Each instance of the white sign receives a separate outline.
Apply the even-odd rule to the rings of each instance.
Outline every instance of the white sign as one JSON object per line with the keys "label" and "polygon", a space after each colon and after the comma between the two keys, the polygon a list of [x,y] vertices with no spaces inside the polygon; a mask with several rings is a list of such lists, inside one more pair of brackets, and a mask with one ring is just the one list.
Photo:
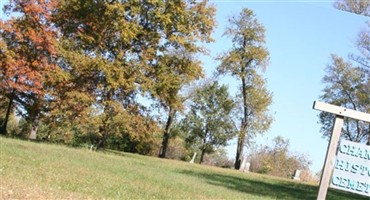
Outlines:
{"label": "white sign", "polygon": [[330,187],[350,192],[359,194],[370,197],[370,147],[363,144],[353,142],[344,140],[342,141],[338,150],[336,161],[334,166],[334,170],[333,175],[331,181]]}

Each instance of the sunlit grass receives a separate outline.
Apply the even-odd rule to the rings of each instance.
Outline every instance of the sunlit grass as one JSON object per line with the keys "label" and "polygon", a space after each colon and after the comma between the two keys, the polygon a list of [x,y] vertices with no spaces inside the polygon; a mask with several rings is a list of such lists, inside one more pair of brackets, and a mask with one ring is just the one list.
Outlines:
{"label": "sunlit grass", "polygon": [[[43,144],[4,138],[0,136],[1,154],[1,163],[0,167],[1,179],[1,199],[9,199],[13,198],[46,199],[66,198],[73,199],[151,199],[155,198],[160,199],[316,199],[317,185],[303,184],[294,181],[259,175],[251,173],[248,174],[229,169],[224,169],[176,161],[125,153],[115,153],[92,152],[85,149],[76,149],[58,145]],[[329,191],[327,199],[367,199],[352,194],[335,191]]]}

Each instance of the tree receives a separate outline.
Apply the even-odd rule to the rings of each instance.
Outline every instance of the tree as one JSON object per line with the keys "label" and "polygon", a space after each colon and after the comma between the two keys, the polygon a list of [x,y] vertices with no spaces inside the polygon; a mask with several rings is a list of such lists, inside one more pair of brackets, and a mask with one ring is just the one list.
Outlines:
{"label": "tree", "polygon": [[183,123],[186,124],[188,134],[187,136],[187,140],[192,142],[196,141],[200,144],[199,148],[201,151],[200,163],[202,164],[205,153],[212,153],[216,148],[226,146],[228,140],[230,140],[235,134],[234,124],[230,115],[234,105],[233,101],[230,98],[226,86],[219,86],[217,82],[210,85],[207,85],[197,91],[191,104],[189,113],[186,116]]}
{"label": "tree", "polygon": [[[360,56],[353,55],[353,54],[349,56],[353,59],[353,60],[359,63],[362,67],[367,68],[367,70],[370,70],[370,47],[369,49],[370,43],[370,21],[367,22],[367,27],[363,30],[359,32],[358,37],[356,44],[358,49],[361,54]],[[366,0],[337,0],[334,5],[336,8],[345,11],[368,17],[370,17],[370,2]]]}
{"label": "tree", "polygon": [[0,59],[0,67],[1,72],[0,79],[0,90],[1,94],[7,97],[8,101],[7,109],[4,121],[1,128],[1,133],[6,133],[7,124],[13,104],[17,105],[18,112],[23,113],[28,121],[32,122],[32,126],[30,138],[35,140],[39,120],[42,114],[41,112],[43,103],[47,95],[47,83],[53,80],[53,73],[57,70],[55,62],[57,41],[56,38],[56,31],[51,22],[52,17],[51,14],[56,5],[57,1],[51,0],[10,0],[8,5],[4,6],[7,13],[17,13],[17,15],[6,21],[0,20]]}
{"label": "tree", "polygon": [[[364,112],[370,112],[369,80],[369,74],[365,72],[363,68],[356,66],[350,62],[347,62],[342,58],[332,54],[332,63],[327,66],[326,70],[327,74],[324,76],[323,81],[326,85],[323,91],[323,95],[319,98],[329,103]],[[342,136],[350,141],[361,142],[369,141],[369,124],[359,121],[347,118],[345,120],[342,131]],[[325,137],[329,138],[332,132],[332,127],[334,120],[334,116],[325,112],[321,112],[319,116],[322,126],[321,131]]]}
{"label": "tree", "polygon": [[166,122],[163,134],[162,146],[160,150],[159,157],[164,158],[166,157],[167,150],[169,141],[171,134],[170,130],[177,111],[182,111],[184,98],[179,95],[180,91],[183,86],[191,81],[199,78],[202,74],[202,69],[199,62],[195,61],[190,56],[183,52],[172,53],[168,52],[168,54],[160,57],[161,61],[158,63],[162,63],[156,67],[156,83],[154,86],[153,96],[158,100],[161,106],[166,109],[168,113]]}
{"label": "tree", "polygon": [[[370,47],[369,49],[370,39],[369,32],[370,28],[370,24],[368,21],[366,29],[360,32],[356,44],[361,55],[350,54],[350,59],[353,61],[346,61],[342,58],[332,54],[332,62],[327,67],[327,73],[322,80],[326,83],[321,99],[330,103],[346,107],[363,112],[370,113],[370,67],[369,63],[370,59]],[[352,141],[361,142],[367,141],[368,145],[370,145],[370,124],[349,119],[346,119],[342,130],[344,139],[345,138]],[[370,5],[369,1],[359,0],[339,0],[333,5],[338,9],[366,16],[370,16]],[[325,137],[330,137],[332,124],[333,126],[334,117],[326,113],[320,113],[320,122],[322,125],[321,131]]]}
{"label": "tree", "polygon": [[[183,56],[176,57],[168,52],[182,52],[192,55],[205,51],[198,42],[211,42],[210,34],[214,25],[214,8],[207,6],[207,2],[185,1],[91,1],[66,0],[61,2],[55,14],[55,25],[61,29],[61,52],[62,58],[59,63],[64,71],[68,72],[69,76],[66,82],[66,88],[61,91],[61,99],[67,99],[73,97],[74,101],[86,100],[83,105],[74,103],[82,111],[93,107],[99,117],[98,140],[98,146],[103,147],[106,140],[111,133],[109,128],[114,120],[115,116],[127,116],[122,119],[130,128],[124,130],[136,135],[137,130],[131,128],[136,127],[131,121],[130,114],[139,117],[135,119],[144,119],[145,108],[136,100],[137,94],[150,95],[160,102],[169,112],[168,125],[164,132],[165,141],[174,114],[178,107],[178,92],[183,84],[199,77],[200,67],[198,62]],[[62,113],[63,109],[56,108]]]}
{"label": "tree", "polygon": [[165,56],[160,56],[160,60],[161,65],[156,66],[156,75],[154,76],[157,83],[153,85],[154,87],[153,95],[159,102],[161,106],[168,112],[165,127],[163,132],[163,136],[162,145],[159,155],[159,157],[165,158],[167,150],[169,140],[171,136],[171,129],[173,121],[177,112],[183,110],[183,103],[190,97],[185,97],[180,95],[181,89],[192,81],[196,80],[203,76],[201,65],[199,60],[194,59],[189,53],[185,52],[176,52],[172,53],[168,52]]}
{"label": "tree", "polygon": [[[169,140],[171,136],[170,131],[174,118],[177,112],[183,110],[183,102],[187,99],[180,96],[181,89],[186,85],[202,77],[203,73],[201,63],[194,55],[205,52],[203,47],[196,43],[203,42],[209,42],[213,41],[210,35],[215,25],[214,19],[215,9],[213,6],[209,6],[206,1],[196,3],[190,0],[188,3],[182,2],[174,3],[168,0],[166,7],[172,14],[167,16],[169,21],[177,25],[172,28],[165,27],[163,30],[165,37],[169,42],[167,45],[159,47],[164,55],[160,55],[156,58],[157,63],[153,64],[154,72],[151,77],[154,82],[150,88],[151,94],[159,103],[159,105],[167,111],[167,118],[163,134],[162,146],[158,157],[166,157]],[[176,15],[181,16],[179,19]]]}
{"label": "tree", "polygon": [[[61,1],[55,14],[55,23],[60,29],[62,35],[60,49],[61,57],[59,64],[64,71],[69,75],[64,88],[59,95],[59,101],[68,102],[69,105],[61,104],[54,107],[55,116],[72,122],[77,119],[84,121],[89,121],[89,118],[94,120],[98,126],[96,128],[97,138],[96,145],[100,148],[104,147],[109,134],[114,134],[109,131],[111,126],[116,125],[115,119],[125,116],[129,118],[129,109],[135,105],[130,105],[136,92],[136,87],[135,83],[139,69],[134,69],[137,63],[133,61],[131,68],[130,61],[127,57],[136,57],[131,46],[133,46],[132,42],[139,32],[135,19],[131,19],[135,14],[125,16],[125,5],[118,2],[94,1]],[[67,113],[65,112],[72,109],[73,113]],[[114,130],[122,130],[116,126]]]}
{"label": "tree", "polygon": [[232,49],[219,57],[222,62],[218,68],[218,73],[223,74],[229,73],[240,81],[241,84],[239,94],[240,102],[239,106],[241,111],[240,114],[240,122],[236,155],[235,162],[235,169],[239,169],[243,155],[244,148],[246,141],[252,138],[255,134],[265,132],[270,126],[272,119],[268,114],[268,107],[272,102],[272,95],[265,87],[265,81],[258,72],[264,71],[267,66],[269,58],[268,50],[264,47],[265,43],[265,29],[257,20],[252,11],[248,9],[243,9],[239,16],[230,18],[229,20],[230,26],[225,30],[225,35],[232,37],[233,45]]}
{"label": "tree", "polygon": [[370,6],[370,2],[367,0],[337,0],[334,4],[334,6],[338,9],[345,11],[351,12],[357,14],[367,16],[369,17],[370,16],[370,12],[369,8]]}

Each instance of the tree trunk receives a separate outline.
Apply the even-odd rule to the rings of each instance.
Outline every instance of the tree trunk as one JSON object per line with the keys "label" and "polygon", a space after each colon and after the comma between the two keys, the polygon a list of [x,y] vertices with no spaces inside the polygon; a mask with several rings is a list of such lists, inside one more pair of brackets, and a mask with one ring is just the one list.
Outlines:
{"label": "tree trunk", "polygon": [[204,163],[203,162],[204,157],[206,150],[207,149],[203,148],[201,154],[199,165],[200,164]]}
{"label": "tree trunk", "polygon": [[173,120],[174,114],[175,116],[175,111],[173,111],[172,107],[170,107],[168,115],[168,119],[167,120],[166,125],[163,136],[161,151],[160,150],[159,157],[161,158],[165,158],[166,156],[168,146],[170,135],[170,130]]}
{"label": "tree trunk", "polygon": [[206,138],[208,136],[204,136],[206,137],[203,139],[203,146],[202,150],[199,164],[202,164],[204,157],[204,156],[206,152],[206,145],[207,145],[206,141],[207,143]]}
{"label": "tree trunk", "polygon": [[241,165],[242,159],[243,158],[244,144],[245,134],[240,133],[238,138],[237,149],[235,161],[234,168],[235,169],[239,170]]}
{"label": "tree trunk", "polygon": [[[234,165],[234,169],[235,169],[239,170],[240,168],[243,156],[244,147],[245,139],[247,124],[248,110],[247,103],[247,99],[246,95],[247,91],[247,86],[245,77],[243,77],[241,78],[242,82],[242,86],[243,100],[243,117],[238,139],[236,156]],[[242,72],[244,72],[244,68],[243,67]]]}
{"label": "tree trunk", "polygon": [[96,147],[96,150],[103,149],[104,147],[107,135],[106,130],[106,122],[108,119],[107,120],[108,116],[103,122],[103,125],[99,127],[99,132],[102,136],[102,137],[98,139]]}
{"label": "tree trunk", "polygon": [[33,121],[31,127],[32,125],[31,130],[31,132],[29,136],[29,139],[34,140],[36,140],[37,136],[37,133],[39,125],[39,120],[38,118],[40,117],[36,117]]}
{"label": "tree trunk", "polygon": [[9,100],[9,103],[8,104],[6,113],[4,121],[0,130],[0,134],[6,135],[7,133],[7,126],[9,119],[10,114],[12,105],[13,103],[13,96],[12,94]]}
{"label": "tree trunk", "polygon": [[[107,91],[105,99],[103,103],[104,105],[104,109],[103,113],[105,114],[104,118],[102,120],[102,124],[103,125],[99,126],[99,132],[102,137],[98,139],[96,146],[96,150],[103,149],[105,146],[106,140],[109,135],[109,133],[107,130],[107,126],[108,120],[112,120],[112,116],[113,116],[112,112],[114,112],[111,110],[114,110],[111,105],[111,101],[113,100],[114,93],[113,89],[111,89]],[[105,89],[107,89],[106,87]]]}
{"label": "tree trunk", "polygon": [[96,150],[103,149],[105,144],[106,139],[105,134],[104,134],[102,138],[99,139],[97,143]]}

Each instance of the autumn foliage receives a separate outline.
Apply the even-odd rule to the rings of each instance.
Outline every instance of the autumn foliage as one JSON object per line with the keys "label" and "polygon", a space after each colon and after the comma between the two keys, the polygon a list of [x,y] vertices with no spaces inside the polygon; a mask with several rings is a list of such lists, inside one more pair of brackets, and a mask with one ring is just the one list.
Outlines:
{"label": "autumn foliage", "polygon": [[[164,112],[164,117],[174,117],[175,112],[182,109],[183,100],[179,95],[183,86],[202,77],[202,66],[196,55],[206,52],[201,43],[212,41],[211,33],[215,24],[214,19],[215,9],[205,1],[126,1],[34,0],[11,0],[5,7],[8,18],[1,20],[0,29],[1,62],[0,87],[2,103],[9,105],[2,126],[2,133],[7,133],[6,129],[9,116],[14,114],[14,109],[27,123],[23,131],[28,130],[30,138],[80,145],[92,145],[96,148],[111,148],[154,155],[153,150],[159,151],[163,131],[169,140],[171,123],[162,131],[160,117],[153,114],[151,107]],[[138,98],[146,99],[151,105],[144,105]],[[163,143],[162,151],[169,145]]]}
{"label": "autumn foliage", "polygon": [[56,33],[50,22],[51,18],[51,12],[56,5],[55,1],[31,0],[11,0],[9,5],[5,8],[9,12],[15,12],[20,13],[24,16],[4,21],[0,20],[1,40],[1,81],[0,83],[1,91],[8,95],[15,92],[19,94],[32,93],[43,95],[45,92],[43,85],[46,79],[51,78],[48,74],[55,69],[56,47]]}
{"label": "autumn foliage", "polygon": [[56,1],[32,0],[12,0],[5,7],[5,11],[9,13],[16,13],[17,16],[11,16],[11,19],[4,21],[0,20],[0,32],[1,36],[0,41],[1,50],[0,59],[0,68],[1,72],[0,87],[1,94],[8,98],[9,104],[5,120],[2,127],[2,132],[6,132],[6,126],[8,117],[13,103],[19,108],[21,107],[23,112],[28,119],[33,122],[37,122],[42,106],[40,102],[45,98],[47,86],[44,84],[52,78],[51,74],[56,68],[57,50],[56,52],[57,38],[56,28],[52,24],[52,12],[56,6]]}

